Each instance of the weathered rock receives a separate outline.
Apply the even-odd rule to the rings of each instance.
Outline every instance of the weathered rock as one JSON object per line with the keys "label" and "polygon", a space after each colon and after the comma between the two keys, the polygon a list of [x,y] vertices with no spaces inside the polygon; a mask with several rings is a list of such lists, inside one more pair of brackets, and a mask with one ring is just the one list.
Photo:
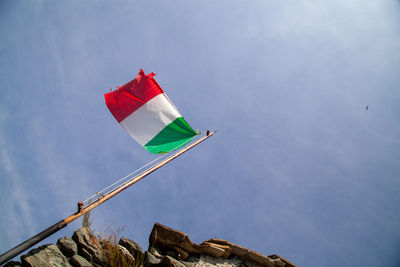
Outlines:
{"label": "weathered rock", "polygon": [[81,250],[80,248],[79,254],[83,257],[88,261],[91,262],[93,261],[93,257],[92,256],[86,249],[82,248]]}
{"label": "weathered rock", "polygon": [[174,247],[175,251],[176,251],[177,255],[178,258],[183,260],[187,260],[188,256],[189,258],[189,253],[188,253],[184,250],[178,247]]}
{"label": "weathered rock", "polygon": [[220,257],[227,258],[229,257],[231,253],[231,249],[230,247],[225,245],[217,244],[210,242],[204,242],[200,244],[202,254],[207,254],[216,257]]}
{"label": "weathered rock", "polygon": [[45,267],[49,266],[58,267],[73,267],[69,263],[67,259],[58,248],[56,245],[51,244],[49,245],[44,245],[32,250],[27,254],[22,256],[21,259],[23,266],[30,267]]}
{"label": "weathered rock", "polygon": [[126,258],[127,262],[129,262],[133,264],[135,263],[135,259],[129,251],[124,247],[120,245],[118,245],[118,248],[121,254]]}
{"label": "weathered rock", "polygon": [[[243,261],[245,265],[275,267],[281,267],[285,266],[290,267],[295,266],[286,260],[276,255],[266,256],[259,253],[240,246],[221,239],[212,239],[205,241],[199,245],[192,242],[188,236],[184,233],[167,227],[157,223],[153,227],[149,240],[150,247],[154,247],[162,251],[164,255],[171,256],[176,259],[180,259],[185,260],[189,259],[191,255],[201,255],[203,258],[207,255],[212,257],[207,259],[228,259],[232,260],[234,255],[238,261]],[[208,266],[212,266],[212,264],[204,263]],[[223,260],[218,260],[218,262],[226,262]],[[228,262],[226,266],[230,266]],[[234,266],[237,263],[233,263]]]}
{"label": "weathered rock", "polygon": [[176,249],[174,250],[166,250],[165,253],[166,256],[169,256],[173,258],[178,258],[179,256],[177,252],[176,253]]}
{"label": "weathered rock", "polygon": [[70,262],[74,267],[93,267],[93,265],[91,263],[81,256],[77,254],[76,254],[71,257]]}
{"label": "weathered rock", "polygon": [[208,255],[201,255],[199,260],[196,264],[195,266],[200,266],[207,267],[211,266],[226,267],[242,266],[251,267],[262,267],[264,266],[258,264],[254,264],[244,261],[238,257],[237,256],[233,256],[228,259],[220,257],[220,258],[213,257]]}
{"label": "weathered rock", "polygon": [[159,266],[172,267],[187,267],[184,264],[177,260],[169,256],[164,256],[166,257],[163,257],[159,265]]}
{"label": "weathered rock", "polygon": [[143,257],[143,253],[141,247],[135,242],[127,238],[121,238],[119,241],[119,245],[120,245],[127,249],[131,255],[135,258],[141,258]]}
{"label": "weathered rock", "polygon": [[173,267],[199,267],[197,266],[210,267],[216,266],[225,267],[241,266],[256,267],[294,267],[296,266],[277,255],[266,256],[248,249],[224,240],[215,238],[205,241],[199,245],[192,242],[188,236],[184,233],[156,223],[154,226],[149,239],[149,249],[144,254],[138,243],[126,238],[121,238],[116,252],[115,244],[110,244],[105,240],[99,241],[93,234],[89,228],[80,228],[74,233],[73,238],[65,237],[58,240],[57,245],[45,245],[33,250],[26,255],[21,257],[22,263],[14,262],[10,262],[5,265],[9,267],[13,266],[24,267],[34,266],[43,267],[49,266],[84,267],[106,267],[112,264],[120,264],[136,265],[148,267],[160,266]]}
{"label": "weathered rock", "polygon": [[230,242],[220,239],[214,238],[208,240],[202,243],[208,243],[216,245],[220,245],[227,246],[231,248],[231,254],[239,257],[243,259],[249,260],[264,266],[272,266],[270,267],[277,266],[285,266],[290,267],[294,265],[287,261],[275,255],[273,256],[266,256],[259,253]]}
{"label": "weathered rock", "polygon": [[281,261],[274,261],[274,267],[280,267],[291,266],[289,265],[285,265],[287,264]]}
{"label": "weathered rock", "polygon": [[[76,242],[78,246],[79,251],[80,255],[83,248],[84,249],[92,256],[92,260],[89,262],[95,263],[101,265],[103,265],[105,261],[105,256],[100,244],[98,240],[94,235],[90,229],[90,228],[86,227],[82,227],[75,231],[72,237],[72,239]],[[82,254],[82,256],[89,260],[89,259]]]}
{"label": "weathered rock", "polygon": [[199,262],[200,258],[200,255],[191,255],[185,260],[185,264],[192,263],[190,264],[195,265]]}
{"label": "weathered rock", "polygon": [[149,247],[148,251],[158,258],[160,258],[160,260],[163,256],[157,249],[153,247]]}
{"label": "weathered rock", "polygon": [[[160,224],[156,223],[153,227],[149,240],[149,244],[154,247],[162,249],[168,248],[169,249],[174,249],[183,259],[187,258],[186,254],[205,254],[210,255],[216,257],[229,257],[231,250],[229,246],[214,245],[210,242],[198,245],[192,242],[188,236],[184,233],[170,228]],[[177,250],[178,247],[181,250]]]}
{"label": "weathered rock", "polygon": [[20,262],[14,261],[10,261],[8,262],[3,266],[6,267],[22,267],[22,263]]}
{"label": "weathered rock", "polygon": [[283,258],[275,254],[267,256],[273,259],[278,259],[285,264],[281,265],[278,265],[276,262],[275,265],[281,267],[279,266],[292,267],[297,267],[294,264]]}
{"label": "weathered rock", "polygon": [[60,250],[65,256],[69,258],[78,253],[78,247],[77,245],[72,238],[66,236],[58,240],[57,245]]}
{"label": "weathered rock", "polygon": [[161,260],[152,253],[148,251],[146,251],[145,254],[144,266],[147,267],[158,266],[159,263],[160,265]]}

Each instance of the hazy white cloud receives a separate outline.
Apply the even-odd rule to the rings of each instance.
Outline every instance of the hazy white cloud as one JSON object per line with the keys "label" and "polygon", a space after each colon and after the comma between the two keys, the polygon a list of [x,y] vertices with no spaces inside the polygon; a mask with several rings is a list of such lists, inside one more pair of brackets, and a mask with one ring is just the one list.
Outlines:
{"label": "hazy white cloud", "polygon": [[[31,235],[36,231],[36,223],[34,222],[32,214],[34,209],[30,203],[31,194],[24,185],[24,179],[28,178],[23,177],[19,171],[20,166],[16,166],[15,159],[10,154],[9,148],[7,142],[7,138],[4,130],[7,129],[7,119],[9,119],[9,113],[0,104],[0,164],[2,172],[4,176],[1,179],[3,199],[1,204],[3,213],[1,221],[1,227],[8,230],[2,232],[2,238],[3,242],[0,245],[2,251],[6,250],[8,246],[15,244],[16,240],[21,240],[26,234]],[[21,232],[21,229],[24,229],[25,234]]]}

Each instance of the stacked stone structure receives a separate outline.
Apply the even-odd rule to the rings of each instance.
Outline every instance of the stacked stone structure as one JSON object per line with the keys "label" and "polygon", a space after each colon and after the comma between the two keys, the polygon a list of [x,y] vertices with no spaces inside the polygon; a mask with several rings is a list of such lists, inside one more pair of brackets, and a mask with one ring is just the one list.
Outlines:
{"label": "stacked stone structure", "polygon": [[[187,234],[156,223],[153,228],[149,238],[149,249],[143,252],[140,246],[135,242],[127,238],[121,238],[118,243],[117,248],[124,259],[123,263],[130,263],[126,266],[137,266],[152,267],[156,266],[177,267],[202,267],[212,266],[229,267],[238,266],[242,267],[246,266],[251,267],[296,267],[291,263],[280,256],[274,255],[266,256],[238,245],[232,243],[225,240],[213,238],[198,244],[191,241]],[[4,266],[42,267],[52,266],[53,267],[105,267],[110,265],[107,258],[104,246],[88,227],[83,227],[74,232],[72,238],[66,236],[58,240],[56,245],[52,244],[44,245],[32,250],[25,255],[21,256],[21,262],[10,261]]]}

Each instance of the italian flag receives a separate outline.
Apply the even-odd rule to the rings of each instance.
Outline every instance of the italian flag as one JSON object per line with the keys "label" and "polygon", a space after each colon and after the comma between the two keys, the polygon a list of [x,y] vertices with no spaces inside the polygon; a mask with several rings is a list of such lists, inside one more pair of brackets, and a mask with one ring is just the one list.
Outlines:
{"label": "italian flag", "polygon": [[197,134],[188,124],[169,99],[162,89],[154,79],[155,74],[151,73],[146,75],[142,69],[135,79],[120,87],[115,90],[104,95],[107,107],[118,122],[135,140],[147,150],[152,153],[166,153],[179,148],[183,146],[196,136]]}

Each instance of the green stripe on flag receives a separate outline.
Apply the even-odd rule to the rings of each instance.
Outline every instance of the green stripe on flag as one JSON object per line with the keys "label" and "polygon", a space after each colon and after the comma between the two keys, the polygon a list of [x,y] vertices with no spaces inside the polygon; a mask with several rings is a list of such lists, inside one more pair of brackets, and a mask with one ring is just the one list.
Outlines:
{"label": "green stripe on flag", "polygon": [[166,153],[179,148],[186,144],[198,134],[188,125],[188,123],[182,118],[184,117],[179,117],[172,122],[168,125],[162,130],[152,139],[146,144],[144,146],[145,149],[152,153]]}

